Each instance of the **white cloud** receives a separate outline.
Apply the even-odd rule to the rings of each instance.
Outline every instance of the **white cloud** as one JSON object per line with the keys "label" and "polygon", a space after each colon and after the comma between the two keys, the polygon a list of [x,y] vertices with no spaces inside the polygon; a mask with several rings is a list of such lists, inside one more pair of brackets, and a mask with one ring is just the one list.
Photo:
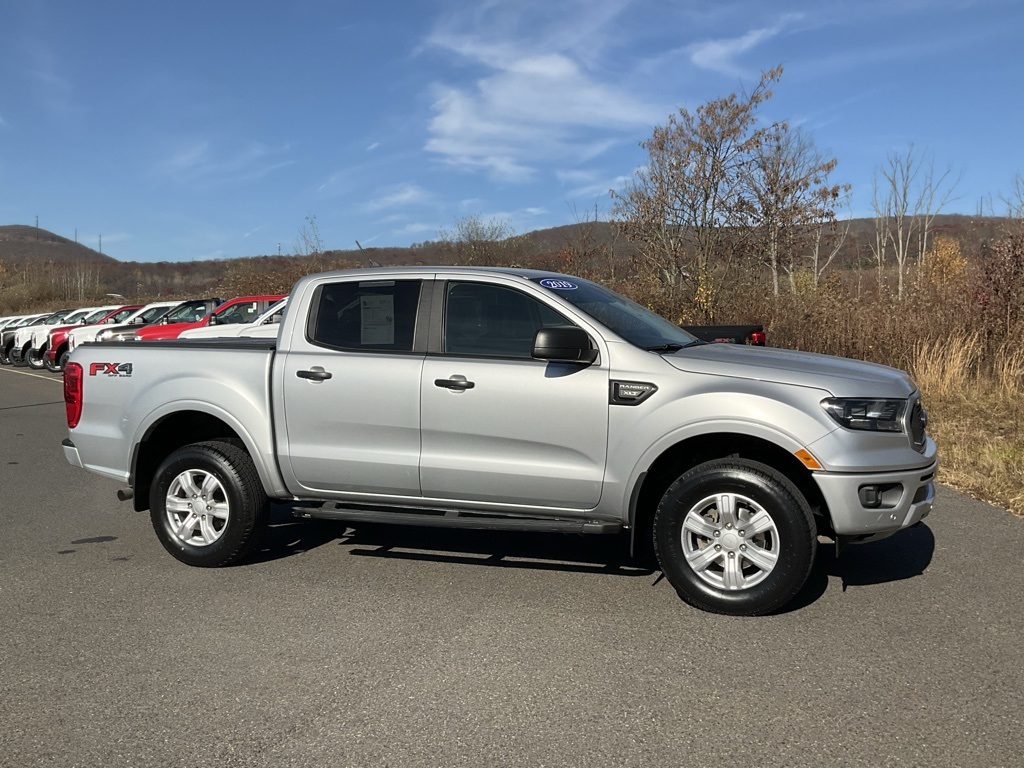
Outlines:
{"label": "white cloud", "polygon": [[405,183],[392,189],[381,196],[363,204],[360,209],[368,212],[377,211],[406,205],[421,204],[430,200],[430,195],[424,189],[413,183]]}
{"label": "white cloud", "polygon": [[562,171],[558,175],[560,180],[567,185],[573,185],[571,189],[566,193],[569,198],[601,198],[608,199],[611,190],[619,190],[634,177],[627,175],[619,175],[612,177],[598,177],[594,174],[574,174]]}
{"label": "white cloud", "polygon": [[698,67],[728,75],[744,76],[750,73],[738,63],[737,59],[743,54],[753,49],[763,42],[780,34],[787,27],[803,18],[803,14],[786,14],[773,26],[752,30],[738,37],[704,41],[687,47],[692,63]]}
{"label": "white cloud", "polygon": [[428,223],[417,222],[410,223],[400,228],[393,230],[390,234],[395,235],[420,234],[426,232],[437,233],[442,229],[438,224]]}
{"label": "white cloud", "polygon": [[161,169],[176,182],[192,184],[212,184],[239,183],[259,179],[276,170],[293,164],[289,158],[290,146],[270,147],[258,142],[250,142],[234,149],[216,153],[207,139],[180,147],[160,164]]}
{"label": "white cloud", "polygon": [[498,3],[487,4],[475,17],[469,30],[462,21],[439,27],[427,40],[428,47],[454,55],[458,63],[484,70],[484,76],[468,83],[435,83],[432,92],[433,113],[426,148],[454,166],[488,173],[494,179],[516,182],[531,180],[540,165],[555,159],[584,162],[606,151],[627,133],[632,139],[638,128],[645,128],[661,119],[667,110],[637,97],[629,86],[601,76],[592,62],[622,5],[621,1],[587,4],[568,11],[558,3],[538,19],[533,6],[523,10]]}
{"label": "white cloud", "polygon": [[368,146],[366,147],[366,151],[370,152],[376,149],[380,146],[380,142],[373,142]]}

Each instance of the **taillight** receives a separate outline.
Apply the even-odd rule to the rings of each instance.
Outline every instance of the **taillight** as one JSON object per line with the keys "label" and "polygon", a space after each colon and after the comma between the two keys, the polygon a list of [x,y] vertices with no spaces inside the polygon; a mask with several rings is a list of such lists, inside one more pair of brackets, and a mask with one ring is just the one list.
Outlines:
{"label": "taillight", "polygon": [[749,339],[749,344],[757,346],[766,346],[766,335],[764,332],[756,331],[750,334]]}
{"label": "taillight", "polygon": [[69,429],[74,429],[79,422],[82,414],[83,396],[83,368],[79,363],[69,362],[64,369],[64,398],[66,406],[66,416]]}

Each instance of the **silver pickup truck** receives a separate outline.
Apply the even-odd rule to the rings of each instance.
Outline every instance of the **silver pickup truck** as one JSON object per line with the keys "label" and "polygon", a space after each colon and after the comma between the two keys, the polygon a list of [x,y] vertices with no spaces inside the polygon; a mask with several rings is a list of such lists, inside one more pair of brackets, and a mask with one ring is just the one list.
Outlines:
{"label": "silver pickup truck", "polygon": [[77,347],[64,374],[69,433],[62,450],[70,463],[128,485],[136,510],[150,510],[154,530],[169,553],[192,566],[220,566],[244,557],[261,535],[269,501],[287,504],[301,517],[437,526],[607,534],[627,531],[635,553],[653,551],[663,572],[685,601],[708,611],[747,615],[775,611],[796,596],[811,571],[820,535],[842,544],[877,539],[918,523],[931,509],[937,460],[918,390],[904,372],[866,362],[778,349],[704,343],[655,314],[588,280],[532,270],[421,267],[330,272],[309,276],[296,283],[277,339],[98,343]]}

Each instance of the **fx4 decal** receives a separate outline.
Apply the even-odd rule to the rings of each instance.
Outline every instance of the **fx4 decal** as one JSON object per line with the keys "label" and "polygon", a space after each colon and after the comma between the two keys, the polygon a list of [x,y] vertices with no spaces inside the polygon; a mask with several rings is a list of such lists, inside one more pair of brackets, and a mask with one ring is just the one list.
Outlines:
{"label": "fx4 decal", "polygon": [[89,371],[89,376],[94,376],[101,374],[110,377],[131,377],[133,369],[133,363],[107,363],[95,362],[90,364]]}

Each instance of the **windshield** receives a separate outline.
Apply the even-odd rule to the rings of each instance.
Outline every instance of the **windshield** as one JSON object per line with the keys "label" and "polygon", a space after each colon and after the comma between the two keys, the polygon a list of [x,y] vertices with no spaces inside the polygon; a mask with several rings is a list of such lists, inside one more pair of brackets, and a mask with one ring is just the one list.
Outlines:
{"label": "windshield", "polygon": [[[87,309],[83,310],[80,309],[64,316],[63,321],[66,323],[76,323],[89,314],[92,310]],[[55,324],[51,322],[50,324]]]}
{"label": "windshield", "polygon": [[194,301],[180,306],[172,312],[166,315],[166,320],[168,324],[173,324],[181,322],[195,322],[200,320],[207,314],[206,301]]}
{"label": "windshield", "polygon": [[134,308],[125,308],[115,313],[108,321],[112,324],[119,323],[123,321],[131,315],[135,313],[138,309]]}
{"label": "windshield", "polygon": [[578,308],[627,341],[641,348],[660,351],[670,351],[701,342],[695,337],[656,314],[634,302],[599,285],[579,278],[532,278],[540,285]]}
{"label": "windshield", "polygon": [[63,320],[72,313],[72,310],[63,310],[47,316],[43,316],[28,324],[31,326],[48,324],[57,324]]}
{"label": "windshield", "polygon": [[98,322],[108,315],[111,312],[111,308],[103,308],[87,316],[82,323],[86,324],[90,324]]}

